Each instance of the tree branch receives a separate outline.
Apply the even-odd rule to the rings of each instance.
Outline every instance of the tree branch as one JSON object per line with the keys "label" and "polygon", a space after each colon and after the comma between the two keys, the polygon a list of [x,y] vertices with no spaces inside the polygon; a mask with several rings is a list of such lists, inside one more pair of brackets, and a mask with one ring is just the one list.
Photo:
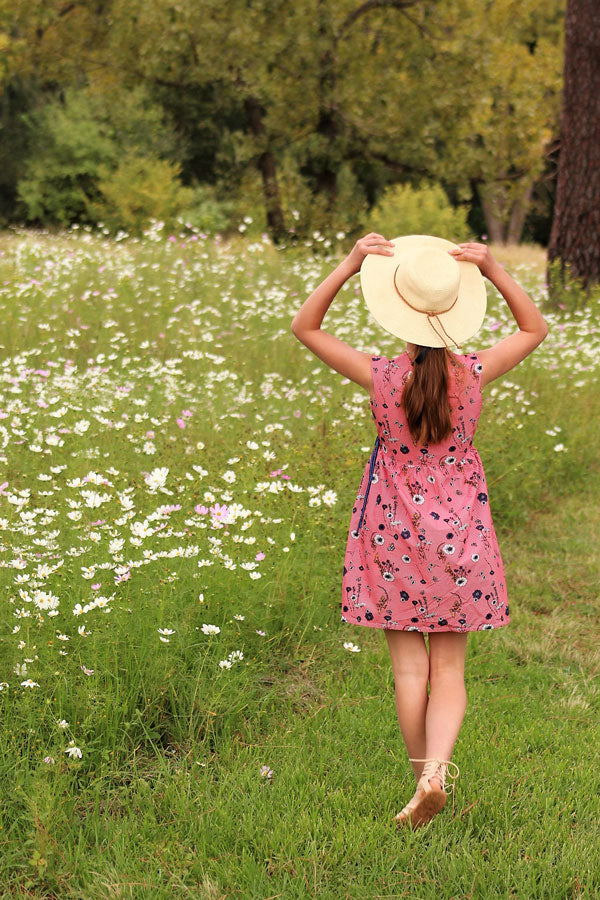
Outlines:
{"label": "tree branch", "polygon": [[340,39],[360,17],[375,9],[382,8],[391,8],[403,11],[408,8],[417,4],[420,0],[366,0],[362,4],[349,13],[336,34],[336,41]]}
{"label": "tree branch", "polygon": [[[406,175],[420,175],[429,178],[433,177],[429,170],[405,164],[398,161],[390,157],[386,153],[369,150],[367,153],[368,157],[383,163],[392,171]],[[364,154],[356,153],[349,156],[364,160]]]}
{"label": "tree branch", "polygon": [[[76,2],[71,2],[57,12],[56,19],[59,19],[67,15],[76,8],[80,4]],[[45,33],[51,25],[53,25],[55,20],[53,20],[43,27],[39,26],[36,30],[36,36],[38,40],[42,39]]]}

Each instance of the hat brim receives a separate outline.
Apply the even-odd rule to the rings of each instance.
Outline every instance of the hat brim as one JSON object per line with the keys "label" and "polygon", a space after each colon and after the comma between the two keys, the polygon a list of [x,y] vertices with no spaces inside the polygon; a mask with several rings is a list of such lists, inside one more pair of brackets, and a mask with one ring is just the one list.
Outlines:
{"label": "hat brim", "polygon": [[[427,317],[422,313],[412,309],[399,298],[394,285],[394,273],[400,258],[405,252],[425,246],[448,250],[458,248],[457,244],[439,237],[428,235],[407,235],[393,239],[394,257],[368,253],[363,262],[360,271],[361,288],[369,311],[381,327],[398,337],[420,346],[441,347],[450,342],[436,334]],[[457,300],[448,312],[440,314],[439,320],[454,343],[460,345],[479,331],[485,317],[487,298],[485,281],[477,265],[471,262],[457,261],[460,271],[460,283]],[[434,320],[436,328],[441,331],[438,322]]]}

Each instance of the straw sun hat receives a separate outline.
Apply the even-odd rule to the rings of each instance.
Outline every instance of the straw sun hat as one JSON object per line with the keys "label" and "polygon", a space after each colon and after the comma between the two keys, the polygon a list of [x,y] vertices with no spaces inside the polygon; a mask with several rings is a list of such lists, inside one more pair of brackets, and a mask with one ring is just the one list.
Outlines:
{"label": "straw sun hat", "polygon": [[486,290],[484,278],[477,265],[471,262],[457,260],[447,252],[459,246],[443,238],[427,235],[409,235],[393,239],[394,256],[367,254],[360,269],[360,281],[366,303],[375,320],[386,330],[398,337],[417,345],[430,347],[457,346],[477,332],[483,323],[486,307]]}

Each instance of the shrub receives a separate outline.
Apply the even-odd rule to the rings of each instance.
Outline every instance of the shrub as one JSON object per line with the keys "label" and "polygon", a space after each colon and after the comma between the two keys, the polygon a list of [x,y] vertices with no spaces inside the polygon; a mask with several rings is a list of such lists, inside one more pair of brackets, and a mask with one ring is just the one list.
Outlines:
{"label": "shrub", "polygon": [[[178,144],[173,128],[165,118],[165,112],[147,97],[143,87],[107,93],[91,88],[66,91],[64,98],[46,101],[30,114],[24,116],[32,145],[17,187],[21,210],[27,221],[56,223],[64,226],[75,221],[96,222],[99,209],[104,209],[98,182],[111,180],[107,173],[119,165],[121,159],[128,161],[135,156],[159,162],[164,157],[177,158]],[[181,202],[190,202],[186,197]]]}
{"label": "shrub", "polygon": [[282,161],[279,172],[281,197],[287,229],[301,239],[310,238],[314,232],[319,232],[331,241],[338,232],[350,233],[356,230],[357,226],[366,214],[367,203],[360,183],[349,164],[343,163],[337,169],[336,197],[334,203],[330,205],[330,198],[325,194],[315,193],[311,188],[309,181],[303,177],[297,167],[297,162],[293,157],[289,156]]}
{"label": "shrub", "polygon": [[164,221],[168,225],[174,223],[178,213],[189,204],[193,195],[193,190],[182,186],[178,179],[179,166],[158,158],[139,156],[132,151],[120,161],[119,165],[113,170],[103,169],[98,186],[100,200],[89,203],[89,212],[96,220],[100,220],[111,230],[124,229],[139,235],[152,219]]}
{"label": "shrub", "polygon": [[35,149],[26,164],[23,177],[19,180],[17,194],[26,220],[32,222],[50,221],[64,226],[76,220],[89,221],[88,208],[90,200],[97,196],[96,184],[103,168],[114,163],[118,150],[103,124],[94,119],[86,99],[82,94],[71,95],[66,106],[54,101],[32,115],[32,131],[37,135]]}
{"label": "shrub", "polygon": [[564,262],[557,258],[547,264],[546,274],[547,276],[548,294],[545,305],[547,309],[551,310],[557,307],[571,312],[580,311],[591,306],[595,302],[600,302],[600,284],[592,283],[586,288],[584,280],[573,273],[571,264]]}
{"label": "shrub", "polygon": [[368,216],[365,228],[369,231],[377,231],[390,239],[404,234],[431,234],[455,241],[463,241],[469,239],[469,230],[467,224],[468,210],[464,207],[455,208],[450,203],[441,185],[423,183],[418,187],[396,184],[387,188],[379,201]]}
{"label": "shrub", "polygon": [[211,234],[226,232],[233,227],[233,221],[235,205],[232,200],[218,200],[214,188],[209,186],[201,185],[194,188],[191,193],[189,206],[180,212],[179,220],[184,224],[204,233]]}

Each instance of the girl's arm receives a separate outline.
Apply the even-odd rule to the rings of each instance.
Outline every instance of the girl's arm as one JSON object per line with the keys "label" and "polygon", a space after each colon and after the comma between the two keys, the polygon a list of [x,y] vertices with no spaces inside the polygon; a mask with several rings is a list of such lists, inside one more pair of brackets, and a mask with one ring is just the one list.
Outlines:
{"label": "girl's arm", "polygon": [[333,369],[359,384],[371,393],[372,389],[371,354],[356,350],[345,342],[322,330],[320,326],[331,303],[342,286],[348,279],[359,272],[362,262],[368,253],[380,255],[393,255],[393,251],[385,248],[395,246],[381,235],[375,233],[371,233],[357,241],[352,251],[324,280],[307,299],[297,312],[291,324],[292,333],[317,356]]}
{"label": "girl's arm", "polygon": [[518,331],[492,346],[477,353],[482,365],[481,387],[510,370],[530,354],[544,339],[548,333],[548,326],[540,311],[528,295],[494,258],[486,245],[478,243],[459,243],[459,248],[448,251],[455,259],[473,262],[477,264],[482,274],[492,282],[506,301],[517,323]]}

